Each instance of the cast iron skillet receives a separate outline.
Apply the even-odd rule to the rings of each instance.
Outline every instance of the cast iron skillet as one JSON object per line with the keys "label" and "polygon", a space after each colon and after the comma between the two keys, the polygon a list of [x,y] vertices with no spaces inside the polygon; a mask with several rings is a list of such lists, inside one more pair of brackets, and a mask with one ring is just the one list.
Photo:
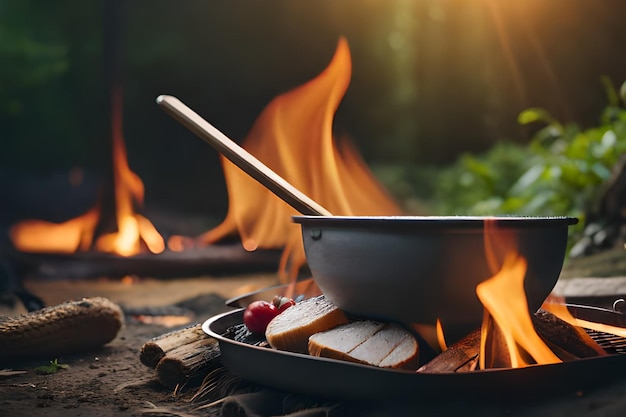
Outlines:
{"label": "cast iron skillet", "polygon": [[203,323],[204,332],[218,340],[223,363],[230,371],[244,379],[281,390],[334,399],[379,402],[396,401],[422,403],[442,400],[523,402],[531,398],[569,393],[595,388],[624,377],[618,370],[626,366],[626,354],[618,354],[555,364],[530,366],[525,368],[477,371],[461,373],[417,373],[413,371],[393,370],[288,352],[281,351],[240,342],[225,334],[230,327],[242,324],[243,308],[215,316]]}

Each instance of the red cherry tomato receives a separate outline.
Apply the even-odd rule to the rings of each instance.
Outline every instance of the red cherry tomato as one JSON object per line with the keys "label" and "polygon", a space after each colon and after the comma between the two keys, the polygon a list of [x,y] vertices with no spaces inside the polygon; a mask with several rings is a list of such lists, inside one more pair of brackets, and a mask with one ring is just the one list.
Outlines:
{"label": "red cherry tomato", "polygon": [[262,301],[255,301],[248,305],[243,315],[244,323],[250,332],[255,333],[265,333],[265,331],[269,322],[280,313],[279,309],[272,303],[260,300]]}

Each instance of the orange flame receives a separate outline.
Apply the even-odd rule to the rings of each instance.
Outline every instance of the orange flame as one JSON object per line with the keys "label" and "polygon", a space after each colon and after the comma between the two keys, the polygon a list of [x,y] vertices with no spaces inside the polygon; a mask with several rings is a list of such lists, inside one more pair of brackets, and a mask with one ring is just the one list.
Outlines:
{"label": "orange flame", "polygon": [[[370,171],[353,146],[346,140],[338,141],[333,137],[332,128],[334,115],[347,89],[351,75],[351,60],[347,41],[341,38],[330,64],[320,75],[303,85],[279,96],[270,102],[256,121],[242,145],[248,151],[300,190],[337,215],[396,215],[402,212]],[[281,274],[289,270],[289,276],[294,279],[299,269],[306,261],[299,227],[289,220],[297,212],[226,159],[222,158],[229,200],[228,213],[222,223],[199,238],[201,244],[213,243],[228,235],[239,233],[244,248],[251,251],[260,248],[284,247],[280,268]]]}
{"label": "orange flame", "polygon": [[[122,95],[120,89],[115,89],[112,96],[113,166],[117,225],[117,232],[99,236],[94,246],[97,250],[113,253],[123,256],[132,256],[142,251],[142,242],[152,253],[161,253],[165,247],[163,239],[149,220],[135,212],[135,205],[142,205],[144,196],[144,187],[142,181],[128,166],[127,157],[122,131]],[[96,226],[100,217],[100,210],[97,206],[82,215],[63,223],[54,223],[41,220],[26,220],[13,225],[10,230],[10,237],[16,249],[27,252],[45,252],[68,253],[89,250],[93,241]]]}
{"label": "orange flame", "polygon": [[[512,367],[522,367],[533,363],[526,359],[528,354],[538,365],[562,362],[543,341],[536,332],[531,319],[524,287],[524,280],[527,268],[527,262],[523,257],[519,256],[512,242],[512,238],[496,228],[495,221],[485,221],[485,245],[487,257],[491,268],[496,267],[499,257],[504,254],[501,268],[493,277],[480,283],[476,288],[476,292],[485,309],[485,317],[483,324],[481,337],[480,368],[486,369],[486,342],[489,336],[486,331],[490,329],[489,321],[493,319],[505,342]],[[503,249],[505,252],[496,253],[497,248]]]}
{"label": "orange flame", "polygon": [[99,208],[93,208],[82,215],[59,224],[35,219],[27,220],[17,223],[10,228],[9,235],[15,248],[24,252],[67,253],[73,253],[77,251],[84,251],[89,250],[93,239],[94,232],[99,216]]}
{"label": "orange flame", "polygon": [[164,240],[148,219],[135,212],[133,203],[142,204],[144,197],[144,187],[142,181],[128,166],[127,155],[122,133],[122,93],[118,89],[113,96],[113,155],[115,194],[117,222],[117,232],[101,236],[96,243],[96,249],[106,252],[116,253],[125,256],[134,255],[141,252],[141,243],[144,242],[149,251],[153,253],[161,253],[165,248]]}
{"label": "orange flame", "polygon": [[442,352],[446,351],[448,348],[447,343],[445,339],[445,335],[443,330],[443,326],[440,320],[438,319],[437,318],[436,325],[436,333],[438,344]]}
{"label": "orange flame", "polygon": [[611,334],[612,334],[626,338],[626,328],[579,319],[573,316],[567,308],[567,307],[562,300],[557,300],[553,297],[549,297],[542,305],[543,309],[552,313],[564,321],[574,326]]}

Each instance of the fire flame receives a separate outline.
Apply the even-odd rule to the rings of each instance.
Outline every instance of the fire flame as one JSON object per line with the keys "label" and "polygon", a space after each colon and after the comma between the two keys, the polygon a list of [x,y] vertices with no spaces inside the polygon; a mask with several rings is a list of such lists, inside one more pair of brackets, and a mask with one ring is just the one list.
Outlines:
{"label": "fire flame", "polygon": [[611,334],[626,338],[626,328],[619,327],[601,323],[593,322],[576,318],[572,315],[563,301],[558,299],[555,297],[550,297],[543,303],[542,308],[550,312],[571,325],[583,328]]}
{"label": "fire flame", "polygon": [[13,244],[16,249],[27,252],[45,252],[70,253],[89,250],[91,246],[100,251],[113,253],[123,256],[130,256],[141,252],[143,243],[152,253],[161,253],[165,248],[164,240],[148,219],[135,212],[135,205],[139,206],[143,203],[144,189],[142,181],[128,166],[127,157],[122,131],[122,91],[118,88],[112,92],[112,122],[113,164],[115,195],[117,227],[116,232],[99,236],[94,244],[94,235],[101,213],[99,204],[82,215],[62,223],[56,223],[39,220],[26,220],[13,225],[9,232]]}
{"label": "fire flame", "polygon": [[[351,60],[347,40],[340,38],[335,54],[327,68],[314,79],[273,99],[260,115],[242,144],[244,148],[300,190],[337,215],[397,215],[402,211],[375,178],[350,142],[345,138],[339,142],[333,135],[332,129],[334,115],[348,87],[351,75]],[[285,248],[280,265],[281,279],[294,278],[305,260],[300,228],[289,220],[298,213],[226,159],[222,158],[229,200],[229,207],[226,217],[220,225],[204,234],[198,240],[200,244],[211,244],[229,235],[239,234],[244,248],[250,251],[260,248]]]}
{"label": "fire flame", "polygon": [[[242,146],[303,192],[337,215],[398,215],[402,212],[370,171],[348,138],[335,138],[332,131],[334,115],[348,87],[351,76],[351,59],[347,41],[341,37],[329,66],[314,79],[273,99],[258,118]],[[154,254],[165,250],[163,239],[148,219],[135,212],[135,208],[143,203],[144,188],[140,178],[129,168],[122,132],[122,96],[120,88],[112,91],[113,160],[117,227],[116,232],[97,237],[93,236],[102,212],[98,205],[82,215],[63,223],[54,223],[41,220],[28,220],[15,224],[9,232],[15,248],[22,251],[68,253],[92,249],[129,256],[139,253],[145,247]],[[227,160],[222,158],[229,200],[229,210],[223,223],[196,239],[199,245],[216,243],[225,237],[239,233],[244,249],[251,251],[260,248],[284,248],[280,266],[281,278],[295,277],[299,269],[306,261],[299,227],[290,221],[291,216],[298,213]],[[168,243],[170,250],[183,250],[189,240],[176,235]]]}
{"label": "fire flame", "polygon": [[[524,280],[527,268],[527,261],[518,254],[512,242],[512,238],[502,231],[498,230],[495,221],[485,221],[485,246],[487,258],[492,269],[496,268],[502,255],[504,255],[501,268],[494,276],[478,285],[476,292],[485,310],[485,315],[481,332],[481,345],[479,363],[481,369],[501,366],[496,358],[492,363],[491,356],[491,348],[501,349],[503,344],[508,351],[510,367],[522,367],[533,363],[542,364],[557,363],[561,361],[543,341],[534,328],[528,307],[524,286]],[[496,339],[500,338],[505,342],[498,345]],[[505,250],[498,254],[496,248]]]}
{"label": "fire flame", "polygon": [[59,224],[36,219],[26,220],[13,225],[9,231],[10,237],[15,248],[25,252],[47,252],[70,253],[89,250],[93,239],[94,232],[99,216],[99,209],[96,206],[82,215]]}
{"label": "fire flame", "polygon": [[[530,315],[524,290],[524,278],[526,271],[526,260],[514,253],[512,253],[505,258],[501,271],[488,280],[479,284],[475,290],[485,309],[487,315],[491,316],[501,332],[507,347],[512,367],[522,367],[530,364],[520,350],[521,347],[534,359],[534,363],[544,364],[561,362],[535,331]],[[486,343],[481,343],[480,365],[481,369],[485,369],[487,360]],[[483,331],[480,341],[486,341],[488,336],[487,331]],[[490,327],[483,325],[483,330]]]}

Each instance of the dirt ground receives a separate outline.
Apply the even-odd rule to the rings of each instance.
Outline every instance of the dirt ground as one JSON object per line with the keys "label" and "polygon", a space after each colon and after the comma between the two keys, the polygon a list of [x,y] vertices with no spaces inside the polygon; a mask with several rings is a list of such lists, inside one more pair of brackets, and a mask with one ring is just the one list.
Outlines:
{"label": "dirt ground", "polygon": [[[150,338],[173,330],[161,325],[144,323],[128,319],[125,326],[116,339],[100,350],[58,358],[59,362],[70,366],[51,375],[40,375],[34,369],[56,358],[44,358],[10,365],[12,369],[20,374],[0,376],[0,416],[32,417],[45,416],[152,416],[215,416],[221,413],[220,406],[200,409],[191,400],[197,388],[176,392],[159,384],[154,371],[139,363],[139,353],[142,345]],[[222,301],[232,296],[275,284],[275,278],[271,273],[230,278],[197,277],[174,280],[160,280],[144,279],[130,283],[109,280],[37,282],[27,283],[28,288],[44,298],[48,305],[88,296],[104,296],[128,309],[150,306],[182,306],[194,312],[193,322],[199,322],[228,309]],[[468,405],[456,402],[452,391],[450,403],[426,406],[407,411],[388,408],[351,410],[346,414],[315,414],[328,416],[359,415],[365,416],[428,415],[534,416],[623,416],[626,412],[626,378],[620,378],[615,382],[594,391],[570,393],[539,402],[531,398],[514,407],[504,407],[491,404]],[[0,314],[18,314],[24,312],[17,309],[3,309]],[[620,374],[625,370],[615,369]]]}
{"label": "dirt ground", "polygon": [[[139,362],[139,353],[142,346],[149,339],[175,329],[158,324],[148,324],[134,320],[127,316],[125,325],[116,339],[99,350],[58,358],[47,358],[12,364],[11,369],[20,373],[12,375],[8,371],[0,372],[0,416],[66,416],[70,417],[87,416],[123,416],[158,415],[163,408],[193,416],[195,406],[188,402],[198,389],[190,389],[177,393],[159,384],[154,371]],[[275,275],[251,275],[226,279],[206,277],[163,280],[142,279],[132,283],[110,280],[94,280],[39,282],[26,283],[28,288],[43,298],[47,305],[55,305],[65,301],[92,296],[104,296],[128,309],[178,305],[194,314],[190,319],[194,322],[204,321],[213,315],[228,310],[223,301],[232,296],[275,284]],[[70,366],[51,375],[39,375],[35,369],[54,359]],[[13,309],[3,308],[0,313],[4,315],[25,313],[20,306]],[[213,414],[211,409],[196,413],[204,416]]]}

